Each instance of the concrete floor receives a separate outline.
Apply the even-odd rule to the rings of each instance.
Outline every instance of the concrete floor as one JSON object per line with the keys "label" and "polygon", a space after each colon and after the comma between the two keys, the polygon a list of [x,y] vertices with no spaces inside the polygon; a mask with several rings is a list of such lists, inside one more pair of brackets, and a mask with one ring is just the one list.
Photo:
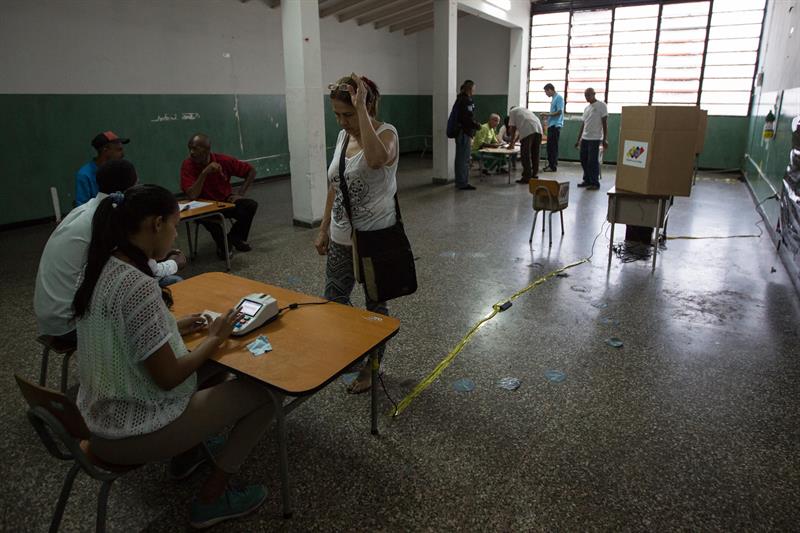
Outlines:
{"label": "concrete floor", "polygon": [[[653,275],[648,262],[606,265],[607,225],[595,244],[593,260],[547,282],[516,300],[513,307],[484,326],[443,375],[396,420],[382,415],[380,438],[369,435],[368,396],[347,396],[341,383],[332,384],[289,417],[289,449],[295,513],[291,521],[281,518],[275,439],[269,432],[243,469],[241,480],[262,482],[271,490],[266,504],[255,514],[216,528],[223,531],[610,530],[792,530],[800,523],[800,382],[798,298],[766,234],[759,238],[669,241]],[[565,214],[566,235],[549,247],[538,231],[530,248],[528,242],[532,214],[527,187],[505,183],[505,177],[472,178],[479,190],[467,193],[430,184],[430,161],[408,155],[400,162],[400,202],[418,263],[419,292],[390,304],[390,311],[402,321],[401,333],[388,346],[385,365],[387,387],[397,400],[423,379],[490,307],[553,269],[588,256],[606,214],[606,191],[613,183],[614,167],[605,167],[602,191],[577,190],[580,166],[564,162],[557,177],[572,180],[571,203]],[[45,225],[0,233],[0,249],[5,250],[0,279],[0,331],[7,340],[0,367],[5,378],[0,389],[0,417],[6,436],[1,442],[0,531],[45,531],[67,466],[48,456],[29,425],[11,374],[38,375],[39,358],[31,305],[37,258],[52,227]],[[316,232],[291,226],[289,180],[278,180],[253,187],[261,206],[251,240],[255,250],[233,258],[234,273],[316,295],[323,291],[324,261],[311,246]],[[182,483],[168,481],[164,464],[150,464],[120,479],[111,493],[109,512],[110,531],[172,531],[186,528],[189,503],[208,468]],[[691,198],[676,199],[669,234],[694,236],[754,234],[758,218],[744,183],[702,173]],[[81,474],[73,490],[62,527],[65,532],[92,529],[97,484]],[[187,268],[186,276],[221,268],[207,235],[201,236],[201,257]],[[519,377],[522,386],[512,393],[495,385],[503,377]],[[452,384],[462,377],[475,381],[474,392],[456,392]],[[604,342],[613,335],[623,340],[623,348],[612,348]],[[553,383],[544,376],[555,369],[567,379]]]}

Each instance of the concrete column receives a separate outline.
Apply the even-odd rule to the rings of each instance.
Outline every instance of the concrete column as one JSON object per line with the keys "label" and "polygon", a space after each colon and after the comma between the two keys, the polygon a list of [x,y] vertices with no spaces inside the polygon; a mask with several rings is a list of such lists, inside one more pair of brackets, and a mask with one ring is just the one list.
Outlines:
{"label": "concrete column", "polygon": [[527,89],[528,53],[526,33],[522,28],[510,28],[509,66],[508,87],[508,102],[509,108],[512,106],[527,106]]}
{"label": "concrete column", "polygon": [[445,183],[454,180],[454,167],[455,143],[446,137],[446,123],[457,93],[458,82],[456,78],[457,74],[457,0],[434,0],[434,19],[433,42],[434,53],[433,76],[433,143],[434,183]]}
{"label": "concrete column", "polygon": [[282,0],[281,5],[282,28],[286,87],[285,91],[292,194],[293,220],[296,225],[311,227],[319,225],[322,219],[327,191],[324,117],[318,0]]}

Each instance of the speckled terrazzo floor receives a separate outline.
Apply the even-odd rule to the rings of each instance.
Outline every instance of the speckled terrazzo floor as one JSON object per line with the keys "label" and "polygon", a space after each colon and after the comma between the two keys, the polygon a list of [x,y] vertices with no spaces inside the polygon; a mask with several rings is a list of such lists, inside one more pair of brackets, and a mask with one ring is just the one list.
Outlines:
{"label": "speckled terrazzo floor", "polygon": [[[368,396],[347,396],[336,382],[290,415],[288,428],[294,518],[281,518],[275,438],[268,433],[244,468],[240,478],[265,483],[271,492],[265,505],[254,515],[216,527],[222,531],[411,531],[738,530],[795,530],[800,520],[800,314],[798,298],[766,235],[758,239],[670,240],[653,275],[645,262],[606,265],[607,237],[601,233],[592,260],[520,297],[511,309],[486,325],[442,376],[396,420],[381,416],[381,436],[369,435]],[[423,378],[490,307],[545,273],[588,255],[603,220],[615,167],[605,167],[602,191],[575,189],[581,171],[576,163],[562,163],[558,176],[573,181],[570,206],[565,215],[566,235],[549,248],[538,231],[531,250],[527,241],[532,217],[527,189],[498,177],[472,180],[479,190],[468,193],[430,184],[430,160],[407,155],[401,162],[400,201],[418,263],[420,292],[391,303],[391,312],[403,322],[400,334],[389,345],[385,362],[387,387],[397,399]],[[22,400],[11,378],[14,372],[36,377],[39,361],[31,303],[37,258],[52,227],[45,225],[0,233],[2,258],[0,331],[6,340],[1,361],[0,416],[4,430],[0,476],[0,531],[45,531],[67,467],[46,454],[25,418]],[[233,257],[234,273],[313,294],[322,293],[324,264],[311,245],[316,231],[292,227],[288,179],[259,184],[252,190],[261,205],[251,240],[255,251]],[[124,477],[111,492],[108,526],[111,531],[170,531],[186,529],[188,505],[206,470],[179,484],[167,480],[164,464],[151,464]],[[724,235],[758,233],[753,203],[743,183],[702,173],[691,198],[677,198],[670,222],[671,235]],[[80,475],[61,526],[63,531],[92,530],[97,484]],[[205,234],[199,259],[187,268],[186,276],[221,268]],[[519,377],[522,386],[514,393],[495,386],[498,378]],[[451,385],[462,377],[475,381],[475,391],[459,394]],[[561,371],[567,378],[559,384],[545,379],[547,370]],[[625,344],[616,350],[603,342],[614,335]]]}

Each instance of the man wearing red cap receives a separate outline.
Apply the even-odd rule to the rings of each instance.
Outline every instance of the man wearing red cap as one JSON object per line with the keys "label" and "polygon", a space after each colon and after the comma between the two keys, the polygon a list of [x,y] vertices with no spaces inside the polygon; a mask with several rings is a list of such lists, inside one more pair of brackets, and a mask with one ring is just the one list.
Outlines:
{"label": "man wearing red cap", "polygon": [[87,202],[96,196],[98,192],[98,186],[96,180],[96,174],[98,167],[107,161],[124,159],[124,151],[122,145],[131,142],[126,138],[121,138],[111,131],[105,131],[95,136],[91,143],[94,148],[97,152],[97,156],[79,169],[76,175],[75,196],[75,201],[76,205],[81,205]]}

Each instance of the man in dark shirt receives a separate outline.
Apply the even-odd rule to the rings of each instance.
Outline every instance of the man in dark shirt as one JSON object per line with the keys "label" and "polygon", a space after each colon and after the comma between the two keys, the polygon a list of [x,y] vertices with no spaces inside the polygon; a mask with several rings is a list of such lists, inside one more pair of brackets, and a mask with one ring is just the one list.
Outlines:
{"label": "man in dark shirt", "polygon": [[[189,157],[183,161],[181,168],[181,188],[190,199],[200,198],[216,201],[232,202],[236,206],[223,212],[225,217],[236,219],[228,235],[229,242],[239,251],[246,252],[252,249],[247,241],[252,221],[258,206],[257,201],[244,197],[255,178],[255,169],[249,164],[224,154],[212,153],[210,139],[206,134],[194,134],[188,142]],[[216,243],[218,256],[224,259],[224,241],[223,230],[218,223],[203,220],[199,221],[207,228]],[[244,178],[244,181],[235,194],[232,189],[231,180],[232,176]]]}
{"label": "man in dark shirt", "polygon": [[474,120],[474,111],[475,107],[472,98],[475,88],[475,83],[471,80],[467,80],[462,84],[456,103],[459,131],[455,139],[456,143],[455,165],[455,187],[460,190],[475,190],[475,187],[469,184],[469,170],[472,139],[481,125]]}

